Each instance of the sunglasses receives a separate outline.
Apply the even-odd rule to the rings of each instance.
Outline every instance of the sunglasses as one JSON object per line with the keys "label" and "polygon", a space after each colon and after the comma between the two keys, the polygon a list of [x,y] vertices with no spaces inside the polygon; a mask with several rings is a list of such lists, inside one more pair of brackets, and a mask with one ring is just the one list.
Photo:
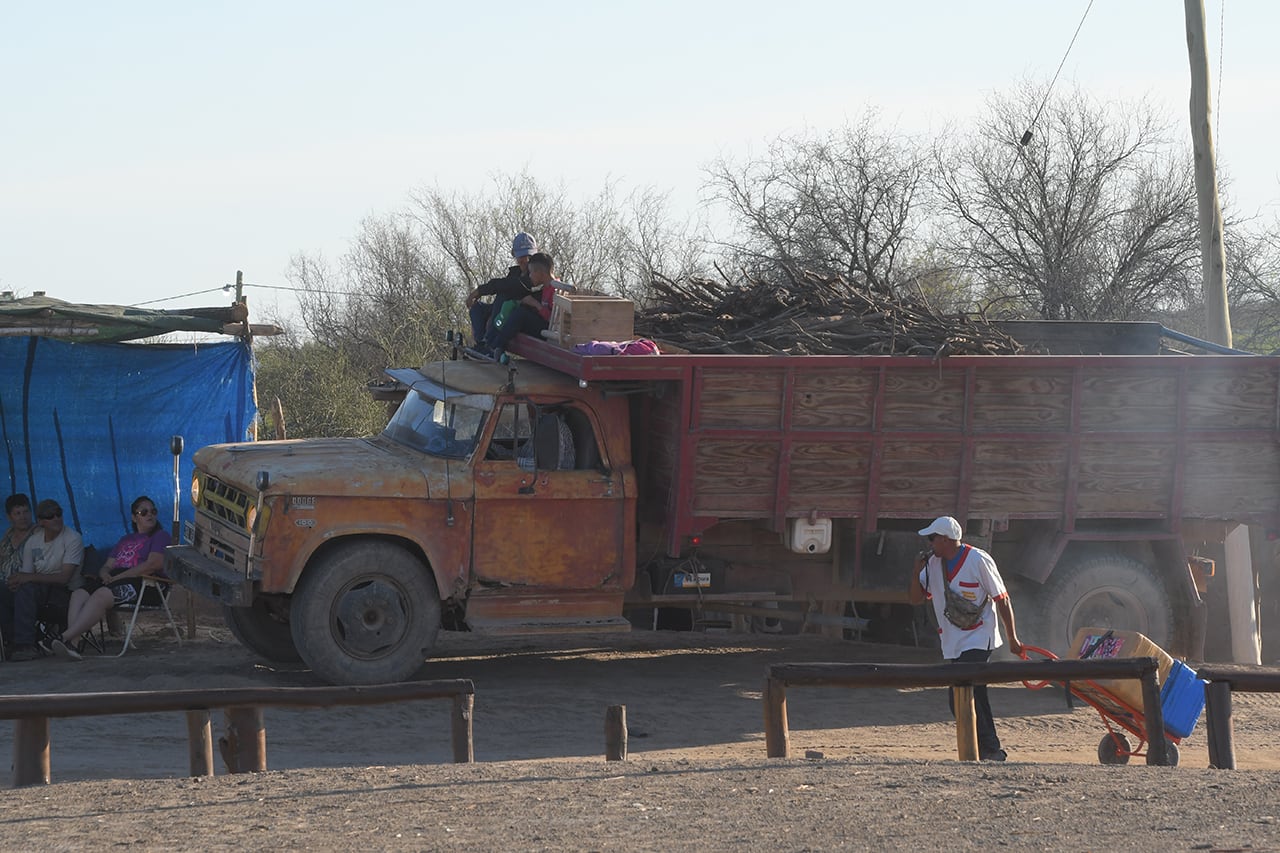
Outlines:
{"label": "sunglasses", "polygon": [[40,520],[50,520],[62,517],[60,512],[55,514],[49,514],[39,515],[38,518]]}
{"label": "sunglasses", "polygon": [[154,509],[139,509],[133,514],[141,516],[153,516],[157,514],[157,511]]}
{"label": "sunglasses", "polygon": [[933,541],[938,538],[938,534],[929,534],[927,537],[928,541],[932,542]]}

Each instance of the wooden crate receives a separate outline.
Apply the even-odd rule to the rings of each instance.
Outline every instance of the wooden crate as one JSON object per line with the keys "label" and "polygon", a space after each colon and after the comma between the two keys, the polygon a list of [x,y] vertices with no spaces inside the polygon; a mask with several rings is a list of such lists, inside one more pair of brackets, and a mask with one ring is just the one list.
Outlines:
{"label": "wooden crate", "polygon": [[631,300],[611,296],[585,295],[557,292],[554,296],[549,328],[542,333],[545,338],[563,347],[569,347],[594,340],[609,341],[626,341],[634,339],[634,306]]}

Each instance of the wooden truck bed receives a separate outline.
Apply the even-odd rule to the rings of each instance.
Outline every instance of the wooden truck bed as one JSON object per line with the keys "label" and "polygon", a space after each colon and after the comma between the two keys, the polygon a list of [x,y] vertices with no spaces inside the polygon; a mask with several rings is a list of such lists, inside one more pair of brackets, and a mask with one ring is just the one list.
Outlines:
{"label": "wooden truck bed", "polygon": [[1280,358],[1256,356],[1005,356],[962,357],[671,355],[639,357],[583,356],[523,337],[512,350],[589,383],[646,383],[651,393],[636,396],[635,461],[650,495],[662,497],[668,545],[676,553],[684,538],[726,519],[764,519],[780,530],[787,517],[858,518],[867,532],[882,518],[965,517],[1052,519],[1067,533],[1085,519],[1158,519],[1174,534],[1184,518],[1218,519],[1280,527]]}

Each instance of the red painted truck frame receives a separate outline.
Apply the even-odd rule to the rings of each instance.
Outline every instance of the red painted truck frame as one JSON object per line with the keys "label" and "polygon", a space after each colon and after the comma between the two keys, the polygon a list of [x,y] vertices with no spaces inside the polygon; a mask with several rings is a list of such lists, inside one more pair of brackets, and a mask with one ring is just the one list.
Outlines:
{"label": "red painted truck frame", "polygon": [[[521,339],[517,352],[593,385],[646,386],[633,400],[633,456],[640,472],[642,521],[654,522],[666,554],[676,557],[727,519],[746,520],[780,534],[792,518],[833,518],[854,530],[854,554],[827,584],[815,579],[792,598],[901,601],[915,523],[944,513],[965,521],[968,534],[1003,557],[1007,574],[1027,579],[1028,611],[1072,551],[1095,562],[1107,558],[1148,563],[1169,594],[1173,621],[1163,640],[1187,654],[1203,641],[1204,617],[1188,557],[1203,544],[1219,543],[1235,523],[1280,528],[1280,358],[1253,356],[986,356],[964,357],[665,355],[654,357],[583,356],[531,339]],[[893,582],[868,585],[869,542],[882,531],[900,534]],[[777,551],[768,556],[799,568],[805,559]],[[1062,609],[1063,602],[1045,601],[1043,610]]]}

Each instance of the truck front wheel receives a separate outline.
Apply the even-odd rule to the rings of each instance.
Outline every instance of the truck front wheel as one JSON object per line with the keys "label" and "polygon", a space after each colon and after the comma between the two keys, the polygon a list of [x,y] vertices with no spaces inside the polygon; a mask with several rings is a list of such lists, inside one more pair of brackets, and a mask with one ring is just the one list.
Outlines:
{"label": "truck front wheel", "polygon": [[1017,611],[1018,601],[1014,602],[1019,634],[1023,634],[1022,625],[1027,624],[1025,641],[1040,645],[1065,657],[1075,657],[1076,650],[1069,648],[1075,635],[1081,627],[1098,627],[1138,631],[1163,648],[1169,648],[1173,640],[1173,611],[1170,596],[1164,584],[1147,565],[1119,554],[1092,557],[1058,569],[1038,595],[1027,620]]}
{"label": "truck front wheel", "polygon": [[369,541],[340,544],[306,569],[295,591],[290,616],[293,640],[302,658],[320,678],[335,684],[368,684],[406,680],[421,667],[436,638],[441,622],[441,607],[434,581],[421,561],[397,545],[388,542]]}
{"label": "truck front wheel", "polygon": [[295,645],[288,620],[276,615],[263,599],[257,598],[250,607],[223,606],[224,620],[233,634],[242,645],[269,661],[287,663],[295,663],[302,660]]}

